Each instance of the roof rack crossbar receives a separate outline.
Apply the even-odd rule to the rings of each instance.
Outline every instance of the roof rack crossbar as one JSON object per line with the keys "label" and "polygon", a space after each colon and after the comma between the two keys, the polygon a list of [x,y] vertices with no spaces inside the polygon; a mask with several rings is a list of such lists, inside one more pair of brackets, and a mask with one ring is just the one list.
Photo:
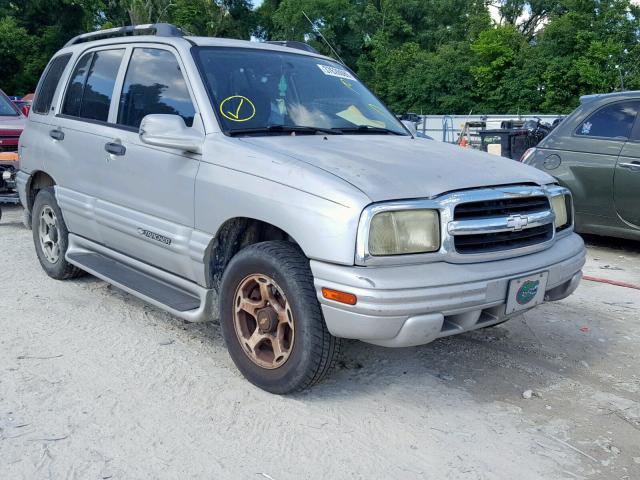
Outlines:
{"label": "roof rack crossbar", "polygon": [[164,23],[156,23],[154,24],[149,24],[130,26],[119,27],[91,32],[79,35],[66,42],[65,47],[77,44],[101,39],[137,35],[150,35],[166,37],[182,37],[187,33],[175,25]]}

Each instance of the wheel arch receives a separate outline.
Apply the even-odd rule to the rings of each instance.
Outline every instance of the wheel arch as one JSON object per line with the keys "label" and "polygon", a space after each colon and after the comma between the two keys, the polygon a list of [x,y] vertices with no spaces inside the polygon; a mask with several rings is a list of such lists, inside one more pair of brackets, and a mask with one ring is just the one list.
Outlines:
{"label": "wheel arch", "polygon": [[221,283],[222,277],[229,263],[234,256],[243,249],[251,245],[265,241],[276,240],[288,241],[294,244],[298,245],[297,241],[283,229],[268,222],[248,217],[235,217],[227,220],[221,225],[205,251],[205,266],[207,270],[206,275],[208,286],[218,291]]}
{"label": "wheel arch", "polygon": [[49,187],[54,187],[56,183],[52,176],[45,172],[39,170],[33,172],[30,176],[26,186],[27,211],[31,212],[34,204],[35,198],[39,190]]}

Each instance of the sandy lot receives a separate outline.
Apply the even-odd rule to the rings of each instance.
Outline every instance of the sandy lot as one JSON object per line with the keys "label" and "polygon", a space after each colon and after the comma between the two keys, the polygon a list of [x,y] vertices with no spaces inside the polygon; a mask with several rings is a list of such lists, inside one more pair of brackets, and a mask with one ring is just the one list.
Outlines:
{"label": "sandy lot", "polygon": [[[426,346],[396,350],[349,341],[338,369],[324,383],[303,394],[289,397],[272,396],[253,387],[239,375],[228,357],[217,325],[184,323],[92,277],[62,283],[47,278],[37,262],[29,232],[20,225],[21,209],[7,208],[0,227],[0,479],[344,479],[640,479],[640,291],[585,281],[575,295],[564,301],[547,305],[498,327],[438,341]],[[640,283],[640,244],[592,240],[586,274]],[[526,390],[532,390],[532,398],[522,398]]]}

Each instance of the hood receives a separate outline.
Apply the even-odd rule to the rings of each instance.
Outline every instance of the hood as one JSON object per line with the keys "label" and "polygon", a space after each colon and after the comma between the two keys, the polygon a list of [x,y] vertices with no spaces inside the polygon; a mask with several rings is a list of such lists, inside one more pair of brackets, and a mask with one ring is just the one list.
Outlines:
{"label": "hood", "polygon": [[390,135],[311,135],[284,136],[242,137],[243,141],[265,150],[282,154],[322,169],[336,175],[365,193],[373,202],[432,197],[450,191],[481,187],[528,183],[542,185],[554,182],[553,178],[541,171],[512,160],[478,151],[430,140]]}
{"label": "hood", "polygon": [[0,116],[0,130],[23,130],[25,126],[25,118],[21,116]]}

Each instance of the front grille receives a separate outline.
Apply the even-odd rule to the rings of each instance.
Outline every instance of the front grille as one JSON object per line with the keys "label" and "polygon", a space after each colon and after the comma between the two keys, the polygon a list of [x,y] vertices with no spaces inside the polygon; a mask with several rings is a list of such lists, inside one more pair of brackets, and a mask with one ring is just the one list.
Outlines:
{"label": "front grille", "polygon": [[[461,254],[468,254],[491,253],[516,249],[544,243],[552,239],[554,234],[554,226],[552,222],[541,225],[529,225],[529,215],[549,212],[550,204],[547,196],[536,196],[534,197],[517,197],[478,201],[460,204],[455,207],[454,214],[454,220],[463,224],[467,222],[471,224],[478,221],[495,219],[504,222],[504,231],[485,232],[479,231],[467,234],[458,234],[454,236],[454,245],[457,252]],[[520,224],[510,224],[508,220],[514,216]],[[524,224],[524,219],[528,220]]]}
{"label": "front grille", "polygon": [[549,210],[550,206],[547,197],[541,196],[537,197],[514,198],[495,200],[490,200],[466,203],[456,206],[454,214],[454,220],[462,220],[506,216],[518,214],[521,215]]}
{"label": "front grille", "polygon": [[457,252],[464,254],[487,253],[495,252],[525,247],[534,245],[548,241],[553,237],[553,223],[545,225],[526,229],[515,232],[504,232],[484,234],[457,236],[455,238],[455,247]]}

